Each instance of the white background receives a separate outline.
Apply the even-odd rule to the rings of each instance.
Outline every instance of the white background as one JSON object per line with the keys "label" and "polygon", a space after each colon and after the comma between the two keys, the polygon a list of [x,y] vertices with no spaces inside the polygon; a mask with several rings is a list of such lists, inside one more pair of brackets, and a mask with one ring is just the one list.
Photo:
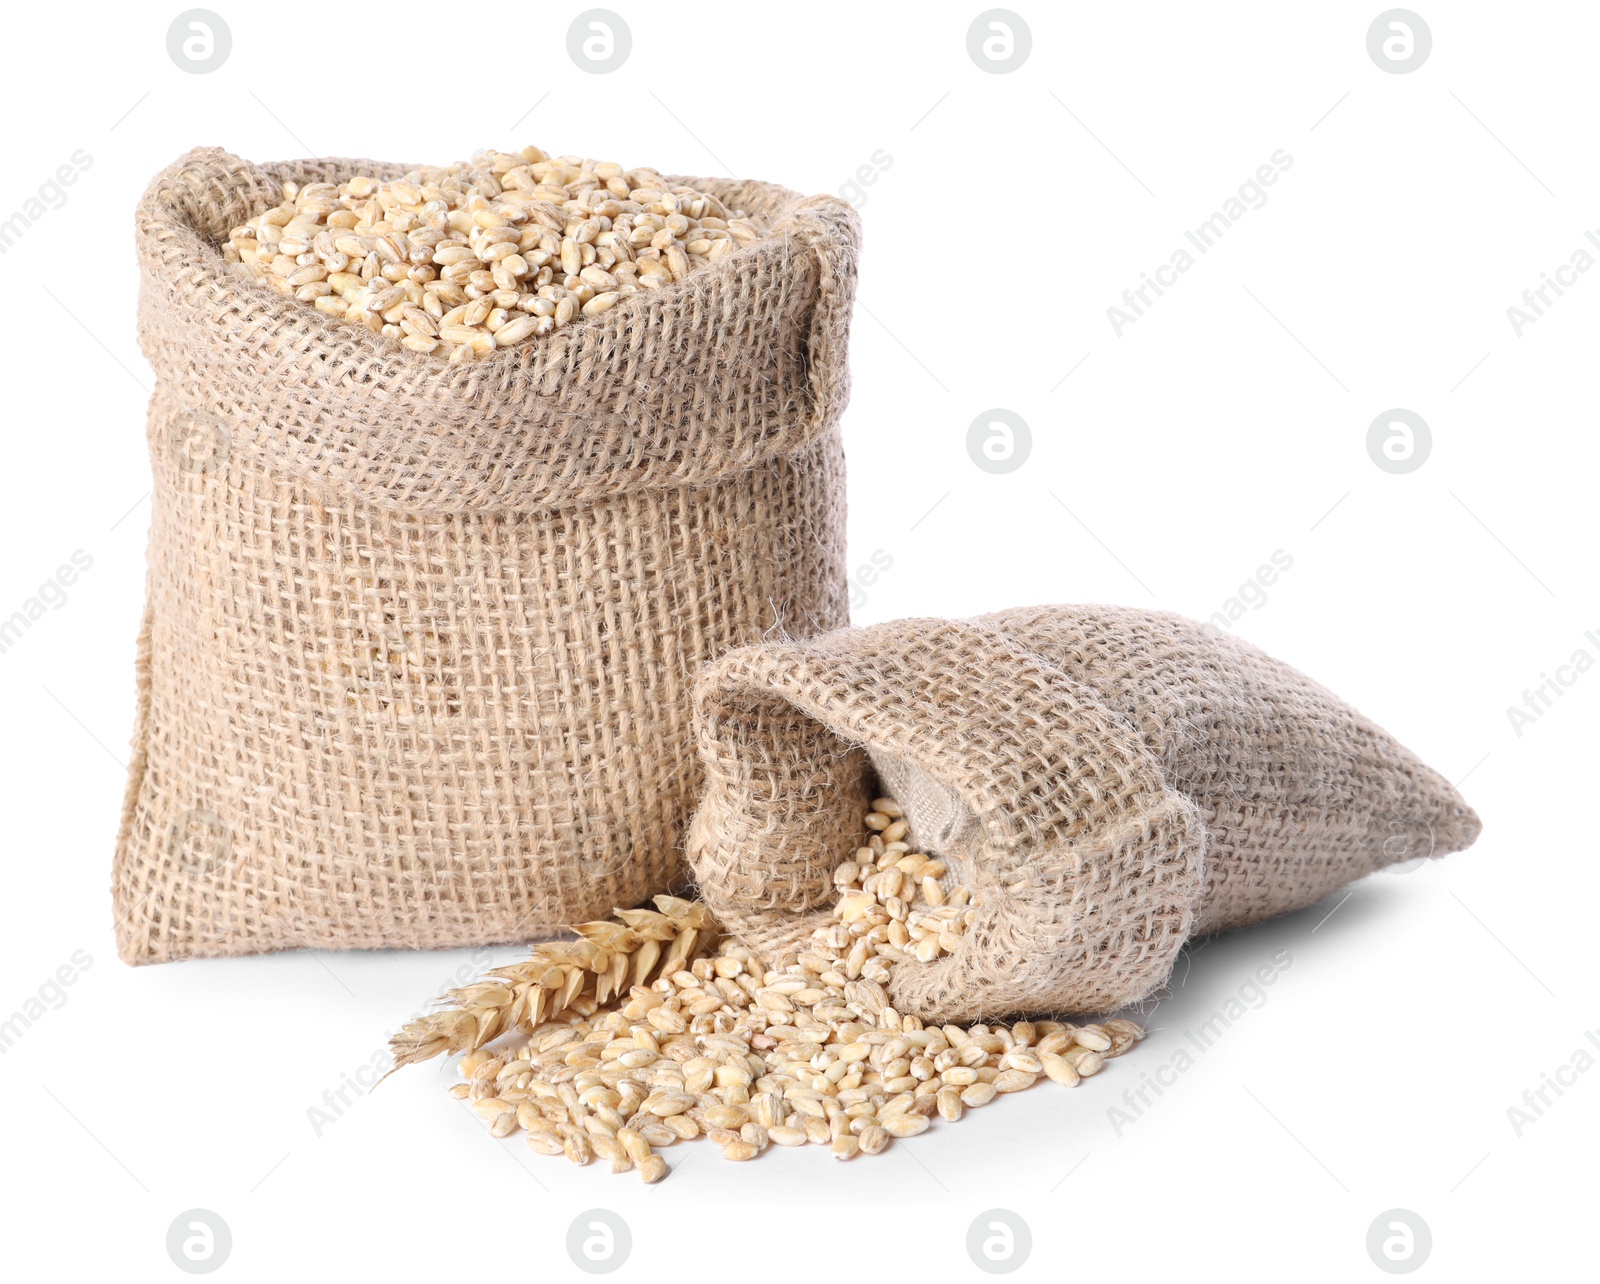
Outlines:
{"label": "white background", "polygon": [[[6,1274],[180,1279],[163,1246],[169,1222],[196,1206],[225,1217],[235,1243],[218,1279],[409,1277],[478,1271],[576,1278],[563,1244],[575,1213],[600,1205],[628,1219],[635,1254],[618,1279],[701,1270],[914,1271],[978,1278],[963,1249],[968,1223],[993,1206],[1027,1218],[1035,1246],[1018,1279],[1084,1273],[1243,1279],[1381,1278],[1364,1248],[1369,1223],[1396,1206],[1422,1215],[1434,1238],[1421,1278],[1541,1277],[1590,1257],[1600,1069],[1583,1074],[1519,1137],[1506,1113],[1600,1030],[1592,957],[1597,880],[1592,808],[1599,673],[1588,673],[1519,736],[1505,712],[1600,629],[1594,570],[1595,344],[1600,272],[1590,272],[1518,338],[1505,312],[1600,229],[1593,5],[1419,5],[1434,34],[1429,61],[1405,76],[1379,70],[1365,48],[1380,3],[1107,6],[1015,2],[1032,29],[1032,56],[1010,75],[980,71],[965,45],[980,4],[656,6],[613,0],[633,30],[632,57],[609,76],[576,69],[564,36],[580,6],[244,6],[213,0],[233,31],[231,59],[207,76],[176,68],[164,40],[179,5],[26,6],[10,18],[2,219],[80,148],[93,165],[0,259],[8,404],[0,618],[19,608],[78,549],[94,564],[0,661],[7,869],[0,921],[0,1017],[20,1008],[79,949],[93,964],[0,1058]],[[151,376],[135,344],[132,206],[149,177],[192,145],[216,143],[255,160],[314,153],[439,162],[526,143],[684,173],[731,173],[835,192],[880,148],[893,160],[869,189],[848,414],[852,563],[893,558],[856,610],[860,621],[1054,601],[1115,601],[1211,616],[1279,548],[1294,562],[1236,630],[1339,691],[1461,785],[1486,827],[1473,850],[1191,951],[1142,1048],[1070,1094],[1048,1085],[850,1166],[812,1148],[733,1167],[703,1142],[668,1152],[679,1171],[656,1188],[491,1141],[428,1067],[396,1076],[316,1135],[307,1116],[440,989],[483,965],[470,954],[291,955],[127,969],[114,957],[108,882],[131,720],[149,488],[142,419]],[[1105,314],[1279,148],[1294,164],[1212,251],[1118,338]],[[1106,1112],[1278,949],[1294,966],[1141,1119],[1117,1131]],[[994,406],[1028,421],[1034,450],[1018,471],[990,476],[967,457],[967,425]],[[1398,406],[1432,426],[1432,455],[1408,476],[1381,472],[1366,453],[1367,425]]]}

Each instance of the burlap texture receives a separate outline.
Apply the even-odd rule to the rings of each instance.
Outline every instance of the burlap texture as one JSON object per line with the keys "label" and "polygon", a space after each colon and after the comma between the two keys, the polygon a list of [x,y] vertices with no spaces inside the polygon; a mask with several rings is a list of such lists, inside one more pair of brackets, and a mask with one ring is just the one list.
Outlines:
{"label": "burlap texture", "polygon": [[1480,822],[1453,787],[1371,721],[1316,683],[1236,637],[1172,614],[1099,606],[1019,608],[958,622],[916,619],[737,649],[705,669],[695,690],[696,728],[707,788],[690,830],[689,855],[704,899],[723,923],[770,956],[797,943],[830,914],[832,869],[859,840],[861,813],[877,787],[897,791],[919,845],[951,863],[950,879],[974,888],[980,915],[956,954],[931,964],[900,966],[890,980],[897,1008],[928,1019],[965,1021],[1021,1013],[1106,1012],[1160,987],[1189,936],[1245,924],[1311,904],[1342,884],[1403,858],[1461,850],[1475,840]]}
{"label": "burlap texture", "polygon": [[137,209],[141,344],[159,380],[147,422],[154,477],[147,608],[139,644],[137,731],[113,879],[119,951],[130,963],[296,947],[439,947],[522,939],[633,904],[684,879],[680,840],[700,783],[688,717],[697,664],[775,628],[805,634],[845,622],[844,464],[837,423],[849,391],[845,355],[860,225],[847,204],[762,183],[683,179],[772,222],[771,234],[674,286],[630,299],[604,315],[460,367],[408,352],[269,290],[228,267],[217,248],[230,228],[281,197],[281,183],[404,173],[410,166],[339,158],[256,166],[216,149],[199,149],[157,177]]}

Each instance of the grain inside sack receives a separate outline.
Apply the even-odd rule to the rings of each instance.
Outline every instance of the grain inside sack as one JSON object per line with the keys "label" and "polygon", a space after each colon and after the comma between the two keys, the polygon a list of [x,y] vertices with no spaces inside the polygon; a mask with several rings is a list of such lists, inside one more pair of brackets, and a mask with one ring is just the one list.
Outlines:
{"label": "grain inside sack", "polygon": [[849,391],[845,355],[860,225],[847,204],[762,183],[684,177],[487,152],[456,172],[335,157],[258,166],[216,149],[198,149],[155,178],[139,207],[140,341],[158,379],[147,423],[154,479],[146,610],[138,653],[139,711],[113,879],[119,950],[130,963],[295,947],[444,946],[524,939],[640,901],[684,880],[680,840],[700,782],[689,725],[691,675],[700,662],[776,628],[802,635],[846,621],[843,458],[837,422]]}
{"label": "grain inside sack", "polygon": [[436,353],[454,361],[473,359],[603,313],[640,290],[659,290],[761,238],[767,220],[724,205],[715,193],[641,169],[574,156],[552,157],[530,146],[517,153],[482,151],[467,163],[418,169],[392,180],[361,172],[341,182],[284,183],[283,202],[232,229],[222,251],[268,287],[422,353]]}

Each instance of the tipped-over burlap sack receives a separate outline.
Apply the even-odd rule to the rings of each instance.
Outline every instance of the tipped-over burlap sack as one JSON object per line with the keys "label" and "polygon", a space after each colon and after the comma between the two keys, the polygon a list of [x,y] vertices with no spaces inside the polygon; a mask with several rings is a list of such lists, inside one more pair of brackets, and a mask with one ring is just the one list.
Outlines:
{"label": "tipped-over burlap sack", "polygon": [[280,199],[283,181],[336,181],[357,172],[396,177],[412,167],[338,158],[255,166],[217,149],[194,150],[155,180],[137,210],[141,344],[159,380],[147,421],[154,473],[147,607],[139,644],[137,729],[113,880],[120,952],[131,963],[292,947],[446,946],[523,939],[634,904],[682,879],[681,837],[699,787],[689,719],[693,672],[701,662],[777,627],[805,634],[846,621],[843,454],[836,424],[847,396],[846,345],[859,227],[848,205],[755,182],[683,179],[771,222],[770,234],[676,285],[632,297],[603,315],[463,366],[408,352],[263,287],[225,263],[218,247],[230,228]]}
{"label": "tipped-over burlap sack", "polygon": [[696,723],[707,788],[690,830],[689,854],[704,900],[723,923],[769,956],[797,943],[831,913],[831,872],[859,840],[861,816],[876,790],[893,794],[906,809],[916,846],[949,862],[947,881],[972,888],[979,915],[955,954],[932,964],[901,964],[890,979],[896,1007],[924,1018],[961,1021],[1020,1013],[1103,1012],[1144,997],[1164,982],[1189,935],[1238,926],[1310,904],[1345,882],[1402,859],[1463,849],[1477,837],[1479,822],[1451,785],[1373,723],[1322,687],[1240,639],[1175,615],[1111,607],[1050,606],[1006,611],[965,621],[914,619],[741,648],[706,668],[696,689]]}

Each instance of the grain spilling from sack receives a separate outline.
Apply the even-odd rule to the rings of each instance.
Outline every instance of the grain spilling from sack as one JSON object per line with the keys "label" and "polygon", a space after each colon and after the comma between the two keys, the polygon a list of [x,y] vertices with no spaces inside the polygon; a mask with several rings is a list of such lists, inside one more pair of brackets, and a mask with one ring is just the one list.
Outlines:
{"label": "grain spilling from sack", "polygon": [[1067,604],[1016,608],[966,620],[908,619],[737,648],[704,668],[697,680],[695,722],[706,783],[686,843],[699,894],[720,923],[763,958],[773,958],[830,919],[836,896],[827,872],[874,792],[894,795],[906,809],[910,842],[937,853],[981,905],[955,953],[922,968],[896,970],[889,995],[899,1009],[962,1024],[1000,1013],[1104,1012],[1143,1001],[1165,983],[1186,940],[1307,907],[1354,880],[1414,855],[1443,856],[1473,843],[1481,823],[1454,786],[1369,718],[1305,675],[1234,636],[1166,612]]}
{"label": "grain spilling from sack", "polygon": [[657,171],[573,156],[550,157],[531,145],[516,153],[481,150],[469,162],[413,170],[394,180],[360,173],[339,182],[284,183],[282,202],[232,229],[223,253],[269,286],[336,318],[368,328],[412,351],[463,361],[549,333],[581,318],[604,313],[626,296],[668,285],[758,239],[763,229],[741,209],[728,209],[715,195],[664,179]]}
{"label": "grain spilling from sack", "polygon": [[[704,1135],[732,1161],[750,1160],[770,1146],[825,1145],[838,1160],[880,1153],[897,1140],[1046,1079],[1072,1087],[1143,1036],[1139,1025],[1119,1018],[1080,1027],[1056,1021],[932,1026],[891,1006],[886,986],[893,968],[929,962],[956,949],[974,913],[969,889],[952,884],[945,863],[910,849],[902,808],[882,797],[866,817],[867,841],[832,874],[838,894],[830,923],[815,930],[806,946],[763,965],[747,947],[721,935],[705,906],[662,895],[655,910],[617,911],[615,920],[581,925],[575,941],[538,945],[528,961],[495,970],[484,981],[450,993],[450,1008],[410,1022],[390,1043],[396,1067],[462,1051],[454,1097],[467,1102],[496,1138],[522,1129],[532,1150],[582,1164],[598,1158],[653,1183],[669,1172],[658,1150]],[[514,1030],[526,1032],[520,1046],[492,1050],[485,1045]]]}

